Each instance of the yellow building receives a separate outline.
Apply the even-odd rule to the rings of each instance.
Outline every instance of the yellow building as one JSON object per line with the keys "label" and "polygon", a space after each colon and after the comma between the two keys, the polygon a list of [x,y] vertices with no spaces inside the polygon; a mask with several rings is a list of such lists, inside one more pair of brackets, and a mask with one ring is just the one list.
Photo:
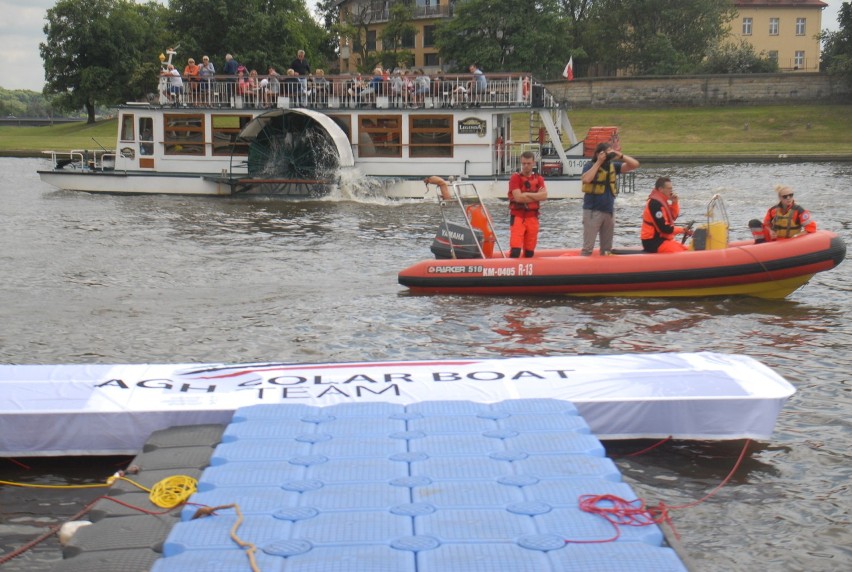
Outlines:
{"label": "yellow building", "polygon": [[819,70],[820,56],[820,44],[818,37],[821,30],[821,18],[823,9],[829,5],[820,0],[733,0],[738,14],[731,23],[731,38],[738,40],[744,40],[753,46],[757,53],[763,52],[771,59],[776,60],[781,71],[805,71],[814,72]]}
{"label": "yellow building", "polygon": [[[817,37],[821,30],[822,10],[829,5],[820,0],[733,0],[738,13],[731,23],[731,39],[748,41],[758,53],[763,52],[769,57],[776,60],[781,71],[818,71],[820,59],[820,44]],[[390,9],[393,4],[404,0],[338,0],[341,16],[346,15],[350,21],[358,23],[363,31],[360,42],[345,38],[340,41],[339,63],[341,72],[355,72],[361,64],[362,52],[380,52],[386,49],[382,43],[382,33],[390,18]],[[414,54],[413,68],[421,68],[428,73],[442,68],[434,40],[434,32],[438,23],[453,16],[454,1],[448,0],[411,0],[414,11],[412,23],[417,30],[416,35],[400,47]]]}
{"label": "yellow building", "polygon": [[[428,73],[442,68],[434,40],[434,33],[438,22],[453,17],[453,3],[449,0],[412,0],[411,4],[413,9],[413,24],[417,31],[414,37],[403,42],[400,48],[414,54],[413,68],[421,68]],[[399,0],[341,0],[338,4],[342,18],[345,14],[350,21],[359,25],[366,31],[361,40],[367,52],[380,52],[388,49],[382,43],[382,33],[389,21],[391,6]],[[339,62],[341,72],[355,72],[361,63],[362,46],[352,39],[341,39]]]}

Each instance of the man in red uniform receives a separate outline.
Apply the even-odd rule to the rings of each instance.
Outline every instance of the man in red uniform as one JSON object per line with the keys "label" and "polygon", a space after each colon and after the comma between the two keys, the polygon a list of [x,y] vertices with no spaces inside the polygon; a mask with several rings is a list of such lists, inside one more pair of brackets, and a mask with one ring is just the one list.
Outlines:
{"label": "man in red uniform", "polygon": [[525,258],[533,258],[539,231],[539,221],[540,203],[547,199],[547,193],[543,177],[533,172],[535,161],[535,155],[530,151],[525,151],[520,158],[521,170],[511,176],[509,183],[510,235],[510,258],[520,258],[522,253]]}
{"label": "man in red uniform", "polygon": [[686,251],[687,247],[673,238],[678,234],[691,234],[687,229],[674,225],[679,213],[679,205],[678,196],[674,193],[672,183],[669,177],[661,177],[656,180],[655,186],[648,198],[644,212],[640,235],[644,251],[654,253],[666,253]]}

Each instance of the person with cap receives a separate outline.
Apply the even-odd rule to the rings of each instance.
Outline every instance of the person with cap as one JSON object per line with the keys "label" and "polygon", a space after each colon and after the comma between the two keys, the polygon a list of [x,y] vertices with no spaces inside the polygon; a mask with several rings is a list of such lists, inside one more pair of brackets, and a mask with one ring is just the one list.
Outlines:
{"label": "person with cap", "polygon": [[[814,233],[817,229],[817,224],[811,217],[810,212],[795,203],[793,190],[789,186],[781,184],[774,186],[779,202],[768,209],[762,224],[762,237],[756,235],[756,243],[792,238],[803,233]],[[755,233],[757,221],[755,218],[748,224]]]}
{"label": "person with cap", "polygon": [[642,224],[640,235],[644,251],[651,253],[671,253],[684,251],[688,249],[682,242],[675,240],[675,235],[682,234],[689,236],[693,233],[687,227],[676,226],[675,222],[680,213],[680,208],[678,196],[674,191],[670,177],[659,177],[656,181],[654,188],[648,198],[642,217]]}

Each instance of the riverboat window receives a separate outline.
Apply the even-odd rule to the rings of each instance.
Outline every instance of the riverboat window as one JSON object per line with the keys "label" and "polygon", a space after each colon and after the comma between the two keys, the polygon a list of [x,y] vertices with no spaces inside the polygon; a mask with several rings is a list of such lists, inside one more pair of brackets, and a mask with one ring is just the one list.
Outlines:
{"label": "riverboat window", "polygon": [[371,115],[366,115],[358,117],[359,127],[358,156],[363,157],[401,157],[401,116]]}
{"label": "riverboat window", "polygon": [[212,154],[215,156],[226,156],[230,155],[247,156],[249,148],[248,142],[236,140],[243,127],[251,121],[252,117],[249,115],[212,115],[211,120],[212,146]]}
{"label": "riverboat window", "polygon": [[200,114],[165,114],[164,119],[164,146],[166,155],[192,155],[201,156],[205,155],[205,139],[204,116]]}
{"label": "riverboat window", "polygon": [[120,130],[120,140],[123,142],[133,142],[135,138],[134,135],[134,115],[130,114],[122,115],[121,129]]}
{"label": "riverboat window", "polygon": [[149,117],[140,117],[138,122],[139,126],[140,139],[139,151],[140,155],[153,155],[154,151],[153,128],[153,118]]}
{"label": "riverboat window", "polygon": [[744,17],[742,23],[742,35],[748,36],[752,35],[752,31],[753,19],[750,17]]}
{"label": "riverboat window", "polygon": [[796,36],[802,36],[806,35],[806,18],[796,18]]}
{"label": "riverboat window", "polygon": [[413,158],[432,157],[453,157],[453,121],[451,115],[430,115],[428,116],[410,116],[410,122],[409,129],[410,133],[409,156]]}
{"label": "riverboat window", "polygon": [[779,18],[769,18],[769,35],[779,35]]}

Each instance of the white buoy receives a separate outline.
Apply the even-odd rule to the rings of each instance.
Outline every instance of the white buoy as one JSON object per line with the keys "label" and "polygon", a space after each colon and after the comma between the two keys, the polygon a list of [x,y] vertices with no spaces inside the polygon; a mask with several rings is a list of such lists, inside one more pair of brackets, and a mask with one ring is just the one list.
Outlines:
{"label": "white buoy", "polygon": [[66,546],[74,535],[78,529],[93,524],[89,521],[70,521],[63,524],[60,528],[58,534],[59,540],[62,546]]}

